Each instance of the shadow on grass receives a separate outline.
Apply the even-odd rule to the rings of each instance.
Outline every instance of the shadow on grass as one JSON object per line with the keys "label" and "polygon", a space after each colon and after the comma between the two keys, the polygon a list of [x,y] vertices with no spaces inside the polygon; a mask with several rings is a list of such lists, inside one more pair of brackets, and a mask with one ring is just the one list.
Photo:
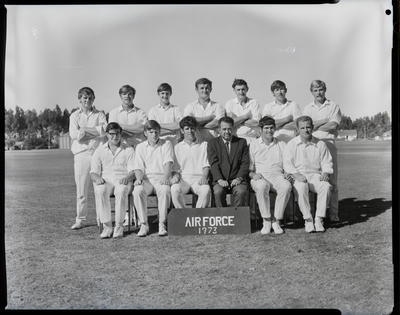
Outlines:
{"label": "shadow on grass", "polygon": [[[355,198],[347,198],[339,201],[339,212],[340,222],[329,222],[328,218],[326,222],[326,227],[333,228],[340,228],[344,226],[360,223],[367,221],[369,218],[374,217],[384,212],[392,207],[392,201],[381,198],[377,198],[369,200],[358,200]],[[302,219],[302,215],[297,206],[294,221],[289,220],[284,225],[284,229],[295,229],[304,228],[304,222]],[[260,216],[257,221],[252,219],[251,224],[251,233],[254,233],[258,231],[262,228],[262,220]],[[312,211],[313,216],[316,214]]]}

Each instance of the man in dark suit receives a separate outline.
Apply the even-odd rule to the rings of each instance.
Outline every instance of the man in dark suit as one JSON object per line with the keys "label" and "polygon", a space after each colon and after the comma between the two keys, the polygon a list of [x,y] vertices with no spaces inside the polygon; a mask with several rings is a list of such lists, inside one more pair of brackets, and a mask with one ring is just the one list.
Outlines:
{"label": "man in dark suit", "polygon": [[231,117],[223,116],[218,122],[220,136],[216,138],[209,140],[207,148],[207,153],[211,171],[215,201],[216,207],[226,207],[226,193],[232,193],[231,205],[237,207],[247,205],[248,197],[248,192],[249,154],[247,143],[245,139],[233,136],[233,130],[234,122]]}

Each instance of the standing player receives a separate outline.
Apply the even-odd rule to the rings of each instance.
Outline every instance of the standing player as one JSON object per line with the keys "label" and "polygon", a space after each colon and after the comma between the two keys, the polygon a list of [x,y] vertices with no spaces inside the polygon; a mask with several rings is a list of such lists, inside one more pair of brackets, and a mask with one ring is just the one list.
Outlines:
{"label": "standing player", "polygon": [[190,190],[195,193],[198,197],[196,208],[204,208],[208,206],[211,195],[211,190],[208,181],[209,170],[210,168],[207,157],[207,141],[199,142],[196,137],[197,122],[192,116],[185,116],[180,122],[181,131],[184,137],[183,141],[179,142],[174,148],[176,163],[174,163],[174,169],[175,173],[171,180],[172,185],[171,190],[172,199],[173,203],[176,208],[184,208],[185,204],[184,195],[188,193]]}
{"label": "standing player", "polygon": [[333,160],[333,174],[330,178],[330,182],[332,186],[332,193],[330,201],[328,214],[331,222],[339,222],[338,191],[337,181],[338,177],[337,152],[335,141],[337,135],[337,130],[341,120],[341,112],[339,106],[331,100],[327,99],[325,95],[326,91],[326,83],[320,80],[311,81],[310,90],[315,100],[305,107],[302,114],[312,117],[314,124],[314,129],[313,136],[325,142],[329,150]]}
{"label": "standing player", "polygon": [[171,197],[170,183],[172,167],[174,159],[173,147],[170,141],[161,139],[159,137],[161,127],[157,121],[153,120],[148,120],[144,127],[144,133],[147,140],[137,145],[134,163],[134,168],[136,179],[134,183],[134,189],[133,194],[135,206],[138,212],[139,222],[141,226],[137,236],[142,237],[148,235],[149,229],[147,211],[147,196],[154,192],[156,193],[158,202],[159,220],[159,236],[163,236],[167,235],[166,225],[167,215],[167,211],[170,205]]}
{"label": "standing player", "polygon": [[259,119],[261,119],[260,107],[257,101],[247,96],[248,88],[247,81],[240,79],[235,79],[232,85],[232,87],[236,95],[236,98],[229,100],[225,105],[226,115],[233,118],[235,130],[234,134],[240,137],[245,138],[248,144],[254,139],[259,136],[257,128]]}
{"label": "standing player", "polygon": [[279,80],[277,80],[272,83],[270,88],[275,100],[265,105],[262,111],[262,116],[269,116],[275,119],[276,126],[275,137],[279,140],[286,142],[286,143],[294,137],[296,136],[296,132],[295,119],[301,115],[300,109],[296,103],[286,98],[287,89],[285,83]]}
{"label": "standing player", "polygon": [[200,128],[198,137],[200,141],[208,141],[217,136],[216,128],[218,127],[218,120],[225,115],[225,111],[222,105],[216,102],[211,100],[210,96],[212,89],[212,83],[209,79],[205,78],[200,78],[195,83],[195,88],[198,95],[198,99],[185,107],[183,116],[193,116],[199,124]]}
{"label": "standing player", "polygon": [[[69,133],[72,140],[71,150],[74,155],[74,173],[76,188],[76,204],[77,214],[75,222],[70,229],[79,229],[83,227],[87,216],[87,201],[90,182],[90,164],[93,153],[100,143],[104,141],[105,129],[107,122],[106,117],[103,111],[98,111],[93,105],[95,97],[93,90],[88,87],[83,87],[78,91],[79,109],[73,112],[70,117],[69,128]],[[97,212],[97,222],[99,225],[99,215]]]}
{"label": "standing player", "polygon": [[160,103],[149,110],[148,117],[149,120],[156,120],[160,124],[161,128],[161,139],[169,140],[174,146],[177,142],[180,128],[179,123],[182,117],[179,107],[170,103],[170,98],[172,94],[172,87],[167,83],[163,83],[158,87],[157,92],[160,98]]}
{"label": "standing player", "polygon": [[[108,141],[97,148],[92,157],[90,174],[94,184],[94,188],[96,204],[96,209],[100,216],[100,220],[104,228],[100,238],[110,238],[112,233],[114,238],[123,237],[123,228],[124,214],[127,207],[128,195],[130,189],[133,183],[134,173],[132,167],[134,156],[134,149],[130,146],[121,143],[121,138],[122,128],[116,123],[112,122],[107,125],[106,130]],[[113,192],[115,196],[115,227],[113,232],[112,225],[110,196]]]}
{"label": "standing player", "polygon": [[[331,193],[331,185],[328,179],[333,172],[332,158],[325,143],[312,136],[313,126],[313,120],[308,116],[300,116],[296,121],[296,125],[300,134],[287,143],[284,153],[284,170],[294,182],[293,187],[296,194],[297,194],[299,207],[305,221],[305,228],[306,232],[324,232],[324,220]],[[317,201],[315,217],[313,221],[309,199],[309,189],[317,194]]]}
{"label": "standing player", "polygon": [[[280,223],[284,216],[284,212],[290,196],[291,188],[291,183],[287,180],[288,176],[283,172],[283,154],[285,147],[285,142],[279,140],[274,137],[275,127],[275,123],[274,119],[268,116],[264,116],[259,122],[259,126],[261,129],[261,137],[251,142],[249,147],[250,159],[250,171],[249,176],[251,179],[250,183],[256,195],[257,202],[259,206],[260,212],[263,219],[263,227],[260,234],[269,234],[272,228],[276,235],[283,233]],[[269,193],[271,189],[277,193],[274,210],[274,218],[271,217]]]}

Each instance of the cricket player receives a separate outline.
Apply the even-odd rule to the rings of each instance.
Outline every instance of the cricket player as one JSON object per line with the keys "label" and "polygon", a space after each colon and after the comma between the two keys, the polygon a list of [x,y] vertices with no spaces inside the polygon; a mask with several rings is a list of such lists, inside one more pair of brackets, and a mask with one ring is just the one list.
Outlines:
{"label": "cricket player", "polygon": [[198,196],[196,208],[204,208],[208,206],[211,198],[211,191],[208,180],[210,168],[207,157],[207,141],[199,142],[196,136],[197,122],[195,118],[190,116],[186,116],[179,123],[184,140],[175,145],[174,150],[175,153],[174,174],[171,180],[171,188],[172,202],[176,208],[184,208],[185,204],[184,195],[191,191]]}
{"label": "cricket player", "polygon": [[[285,146],[285,142],[281,141],[274,137],[275,129],[275,120],[269,116],[265,116],[258,122],[261,129],[261,136],[250,143],[249,150],[250,159],[249,176],[251,180],[250,184],[254,191],[263,221],[263,227],[260,234],[269,234],[273,230],[275,234],[281,234],[284,232],[280,224],[283,219],[286,206],[289,200],[292,187],[289,178],[283,169],[283,158]],[[277,193],[274,210],[274,216],[271,217],[269,192],[272,190]]]}
{"label": "cricket player", "polygon": [[163,236],[167,235],[166,225],[167,215],[167,211],[170,205],[171,197],[170,181],[171,179],[172,167],[174,160],[173,146],[169,140],[160,139],[160,131],[161,127],[157,121],[153,120],[148,120],[144,127],[144,133],[147,140],[137,145],[134,162],[135,179],[133,193],[134,203],[138,213],[140,228],[138,236],[142,237],[147,235],[149,231],[147,201],[147,196],[155,192],[157,196],[159,216],[159,236]]}
{"label": "cricket player", "polygon": [[234,122],[234,134],[239,137],[245,138],[249,145],[251,141],[260,136],[258,130],[258,122],[261,118],[260,106],[256,100],[248,97],[247,94],[249,88],[246,81],[242,79],[235,79],[232,85],[233,90],[236,95],[234,99],[228,100],[225,106],[226,115],[233,118]]}
{"label": "cricket player", "polygon": [[285,141],[286,143],[296,136],[296,129],[295,122],[296,118],[300,116],[301,112],[299,107],[294,101],[286,99],[287,88],[285,83],[279,80],[275,80],[271,85],[270,89],[275,100],[265,105],[262,111],[262,116],[269,116],[275,119],[276,129],[274,137],[281,141]]}
{"label": "cricket player", "polygon": [[[95,98],[94,91],[89,87],[83,87],[78,91],[79,109],[75,111],[70,115],[69,132],[72,141],[71,150],[74,156],[74,173],[76,188],[76,204],[77,214],[75,222],[71,228],[72,230],[83,228],[87,215],[87,201],[90,182],[90,164],[93,153],[100,143],[104,142],[105,130],[107,123],[106,117],[103,111],[97,110],[93,105]],[[99,215],[97,212],[97,222],[99,225]]]}
{"label": "cricket player", "polygon": [[209,79],[205,78],[199,78],[195,83],[195,88],[199,98],[195,101],[187,105],[184,110],[183,116],[193,116],[199,124],[199,132],[198,137],[200,141],[208,141],[218,135],[216,130],[218,127],[218,120],[225,115],[225,111],[223,106],[216,102],[211,100],[210,96],[212,89],[212,83]]}
{"label": "cricket player", "polygon": [[[108,238],[112,236],[116,238],[123,236],[123,224],[125,212],[128,204],[129,192],[133,184],[134,174],[133,168],[134,152],[134,148],[126,144],[121,143],[122,133],[122,129],[118,123],[112,122],[107,125],[106,130],[108,141],[97,148],[92,157],[90,174],[94,185],[94,189],[97,212],[100,214],[100,221],[103,225],[103,230],[100,236],[102,238]],[[112,225],[110,195],[115,194],[115,226],[113,231]]]}
{"label": "cricket player", "polygon": [[[136,106],[133,102],[136,94],[136,90],[132,86],[128,85],[124,85],[119,89],[119,93],[121,100],[121,105],[111,110],[109,114],[109,122],[116,122],[123,128],[122,135],[123,142],[135,148],[137,144],[145,140],[144,134],[143,133],[144,129],[144,125],[148,119],[147,114],[141,109]],[[126,212],[124,224],[125,226],[129,224],[129,214],[130,213]]]}
{"label": "cricket player", "polygon": [[[324,224],[324,220],[331,193],[332,186],[329,182],[329,178],[333,173],[333,168],[332,157],[324,141],[322,141],[312,136],[313,128],[313,122],[310,116],[300,116],[296,121],[296,125],[300,134],[287,143],[284,153],[284,171],[289,174],[289,178],[294,182],[293,187],[298,201],[299,207],[305,221],[305,229],[308,233],[316,231],[321,232],[325,231]],[[317,194],[317,198],[316,213],[313,221],[309,200],[309,190]]]}
{"label": "cricket player", "polygon": [[330,178],[330,182],[332,186],[332,193],[330,201],[328,214],[331,222],[339,222],[338,188],[337,184],[338,178],[337,149],[335,144],[335,140],[337,136],[337,130],[341,120],[342,116],[339,106],[333,101],[326,98],[326,83],[320,80],[311,81],[310,90],[315,100],[305,107],[302,114],[312,117],[314,123],[313,136],[325,142],[329,150],[333,160],[333,174]]}

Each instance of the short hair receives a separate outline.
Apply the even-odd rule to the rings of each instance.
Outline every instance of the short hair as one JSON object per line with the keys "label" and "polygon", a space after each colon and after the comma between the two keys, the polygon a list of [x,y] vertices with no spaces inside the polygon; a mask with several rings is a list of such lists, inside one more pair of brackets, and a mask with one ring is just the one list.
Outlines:
{"label": "short hair", "polygon": [[161,128],[160,124],[155,120],[148,120],[145,124],[144,126],[144,130],[147,131],[152,129],[156,130],[160,130]]}
{"label": "short hair", "polygon": [[211,87],[209,88],[212,88],[212,81],[208,80],[210,79],[205,78],[201,78],[197,80],[196,79],[195,86],[196,90],[198,87],[198,85],[203,84],[207,84]]}
{"label": "short hair", "polygon": [[232,125],[232,126],[234,125],[234,121],[233,118],[232,118],[228,116],[225,116],[221,117],[218,121],[218,126],[220,127],[222,122],[228,123]]}
{"label": "short hair", "polygon": [[136,91],[132,86],[128,85],[123,85],[119,90],[119,95],[124,94],[122,93],[126,93],[130,91],[133,93],[134,96],[136,93]]}
{"label": "short hair", "polygon": [[180,120],[179,125],[181,129],[184,129],[185,126],[190,127],[196,128],[198,127],[198,123],[196,119],[192,116],[186,116]]}
{"label": "short hair", "polygon": [[122,127],[116,122],[110,122],[106,127],[106,133],[107,133],[111,130],[119,130],[119,132],[122,132]]}
{"label": "short hair", "polygon": [[232,84],[232,88],[235,88],[238,84],[239,86],[241,85],[245,85],[248,90],[248,86],[246,81],[242,79],[237,79],[235,78]]}
{"label": "short hair", "polygon": [[171,85],[170,85],[167,83],[162,83],[162,85],[161,83],[157,89],[157,93],[159,93],[163,91],[167,91],[171,93],[172,95],[172,89]]}
{"label": "short hair", "polygon": [[84,87],[80,89],[79,88],[78,95],[78,99],[79,99],[83,96],[81,95],[86,95],[92,98],[93,99],[95,99],[95,95],[93,90],[89,87]]}
{"label": "short hair", "polygon": [[262,128],[266,125],[274,125],[272,126],[276,127],[275,119],[269,116],[266,116],[262,117],[259,121],[259,122],[258,126]]}
{"label": "short hair", "polygon": [[275,80],[271,85],[270,89],[271,89],[272,93],[275,89],[279,89],[284,88],[286,92],[287,90],[286,84],[282,81],[278,80]]}
{"label": "short hair", "polygon": [[316,87],[322,87],[326,92],[326,85],[324,81],[320,80],[313,80],[310,85],[310,91],[314,90],[312,89]]}
{"label": "short hair", "polygon": [[313,125],[313,121],[311,117],[309,116],[303,115],[305,116],[301,116],[296,119],[296,125],[297,129],[299,127],[299,123],[302,122],[307,122],[307,121],[311,123],[312,127]]}

